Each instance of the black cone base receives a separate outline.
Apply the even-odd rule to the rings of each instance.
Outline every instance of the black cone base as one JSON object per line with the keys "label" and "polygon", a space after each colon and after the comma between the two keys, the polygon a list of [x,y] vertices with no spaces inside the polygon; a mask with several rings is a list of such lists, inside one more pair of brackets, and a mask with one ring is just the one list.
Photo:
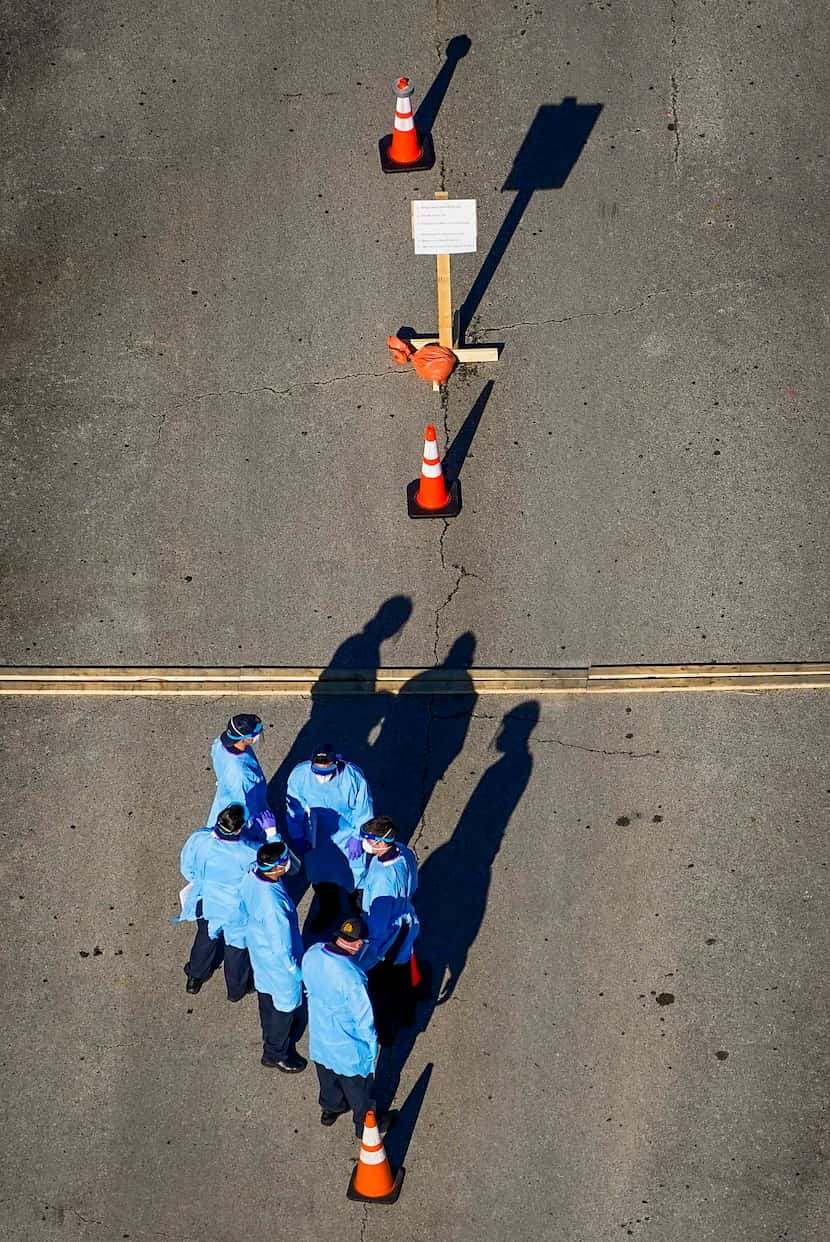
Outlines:
{"label": "black cone base", "polygon": [[402,1166],[395,1174],[393,1189],[389,1194],[381,1197],[367,1197],[354,1189],[354,1183],[357,1173],[357,1165],[353,1170],[347,1191],[347,1198],[352,1201],[369,1203],[388,1204],[394,1204],[398,1199],[406,1170]]}
{"label": "black cone base", "polygon": [[409,518],[446,518],[458,515],[461,509],[461,497],[460,480],[453,481],[448,488],[450,499],[449,504],[439,509],[424,509],[419,506],[415,498],[420,485],[420,478],[407,485],[407,506]]}
{"label": "black cone base", "polygon": [[392,134],[387,134],[378,142],[381,168],[385,173],[408,172],[432,169],[435,162],[434,147],[430,133],[425,135],[421,138],[422,145],[421,156],[417,161],[405,164],[398,163],[389,157],[389,151],[392,140]]}

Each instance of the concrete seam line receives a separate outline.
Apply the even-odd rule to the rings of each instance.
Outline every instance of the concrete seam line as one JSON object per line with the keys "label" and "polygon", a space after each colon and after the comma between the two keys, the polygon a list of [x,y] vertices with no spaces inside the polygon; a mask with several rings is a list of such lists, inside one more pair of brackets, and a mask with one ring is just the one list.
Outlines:
{"label": "concrete seam line", "polygon": [[830,687],[830,663],[773,663],[734,665],[633,665],[580,668],[480,668],[451,670],[442,667],[363,670],[312,668],[156,668],[34,667],[0,668],[0,696],[31,696],[40,695],[176,697],[229,695],[292,696],[366,695],[376,693],[435,695],[599,694],[698,691],[816,689]]}

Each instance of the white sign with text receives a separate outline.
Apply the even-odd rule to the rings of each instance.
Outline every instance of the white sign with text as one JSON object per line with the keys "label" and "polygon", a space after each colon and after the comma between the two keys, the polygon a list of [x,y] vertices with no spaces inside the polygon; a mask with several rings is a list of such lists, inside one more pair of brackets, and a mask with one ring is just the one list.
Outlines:
{"label": "white sign with text", "polygon": [[475,252],[477,248],[477,228],[476,199],[459,200],[412,200],[412,230],[415,254],[454,254]]}

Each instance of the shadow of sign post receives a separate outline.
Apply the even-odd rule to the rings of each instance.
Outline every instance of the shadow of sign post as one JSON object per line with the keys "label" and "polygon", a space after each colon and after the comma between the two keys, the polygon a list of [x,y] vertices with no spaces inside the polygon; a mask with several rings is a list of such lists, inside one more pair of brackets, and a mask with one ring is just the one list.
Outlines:
{"label": "shadow of sign post", "polygon": [[460,310],[458,339],[462,340],[535,192],[562,188],[575,165],[602,109],[602,104],[579,104],[574,97],[565,97],[560,105],[547,104],[540,106],[516,156],[501,191],[516,191],[516,196]]}

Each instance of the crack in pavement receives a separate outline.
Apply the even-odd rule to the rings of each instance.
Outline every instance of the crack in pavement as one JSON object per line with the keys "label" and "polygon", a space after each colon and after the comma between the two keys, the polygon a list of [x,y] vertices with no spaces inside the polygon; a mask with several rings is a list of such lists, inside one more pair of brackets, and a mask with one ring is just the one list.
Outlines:
{"label": "crack in pavement", "polygon": [[678,100],[679,92],[676,67],[675,63],[677,42],[677,16],[676,12],[677,0],[671,0],[670,13],[670,22],[671,36],[670,45],[672,50],[671,89],[671,108],[672,112],[674,141],[673,162],[676,175],[680,175],[680,165],[681,143],[678,115]]}
{"label": "crack in pavement", "polygon": [[70,1213],[75,1216],[78,1220],[86,1224],[97,1226],[102,1226],[106,1223],[104,1221],[96,1218],[88,1218],[82,1215],[78,1210],[71,1206],[67,1205],[59,1205],[58,1212],[63,1214]]}
{"label": "crack in pavement", "polygon": [[446,565],[444,543],[445,538],[449,530],[449,520],[445,518],[442,519],[443,527],[439,540],[439,552],[442,570],[446,571],[447,566]]}
{"label": "crack in pavement", "polygon": [[514,323],[477,328],[480,333],[487,333],[505,331],[522,327],[532,327],[563,324],[569,323],[576,320],[599,317],[613,317],[627,313],[632,313],[648,305],[653,299],[669,294],[673,290],[665,289],[658,289],[647,295],[643,301],[631,305],[579,312],[563,317],[538,320],[518,321]]}
{"label": "crack in pavement", "polygon": [[458,575],[455,583],[443,603],[436,609],[434,625],[434,634],[433,653],[435,664],[439,663],[438,650],[440,639],[440,622],[441,614],[450,603],[460,588],[465,578],[474,578],[479,579],[479,575],[467,570],[463,565],[455,565],[452,567],[458,570]]}
{"label": "crack in pavement", "polygon": [[611,750],[592,747],[580,744],[567,742],[556,738],[550,738],[534,737],[534,743],[555,744],[565,748],[578,749],[590,753],[601,754],[607,756],[622,756],[632,758],[658,757],[661,753],[659,749],[652,752],[635,752],[631,750]]}
{"label": "crack in pavement", "polygon": [[468,338],[478,340],[488,333],[507,331],[514,328],[531,327],[565,324],[580,319],[617,316],[638,311],[648,305],[651,301],[660,297],[671,295],[678,299],[685,299],[725,292],[736,294],[742,289],[769,284],[772,279],[786,280],[787,273],[771,272],[763,278],[753,276],[737,280],[722,281],[715,284],[682,290],[674,289],[655,289],[636,304],[576,312],[567,316],[545,319],[521,321],[501,325],[483,326],[477,323],[470,327]]}
{"label": "crack in pavement", "polygon": [[277,388],[271,385],[262,385],[246,390],[220,390],[194,394],[189,396],[182,394],[170,394],[174,398],[179,398],[176,407],[213,398],[222,398],[232,396],[245,396],[269,393],[275,396],[289,396],[294,390],[309,387],[320,387],[355,379],[382,378],[403,374],[403,372],[394,370],[386,370],[381,372],[362,372],[345,374],[325,379],[301,381],[283,388]]}

